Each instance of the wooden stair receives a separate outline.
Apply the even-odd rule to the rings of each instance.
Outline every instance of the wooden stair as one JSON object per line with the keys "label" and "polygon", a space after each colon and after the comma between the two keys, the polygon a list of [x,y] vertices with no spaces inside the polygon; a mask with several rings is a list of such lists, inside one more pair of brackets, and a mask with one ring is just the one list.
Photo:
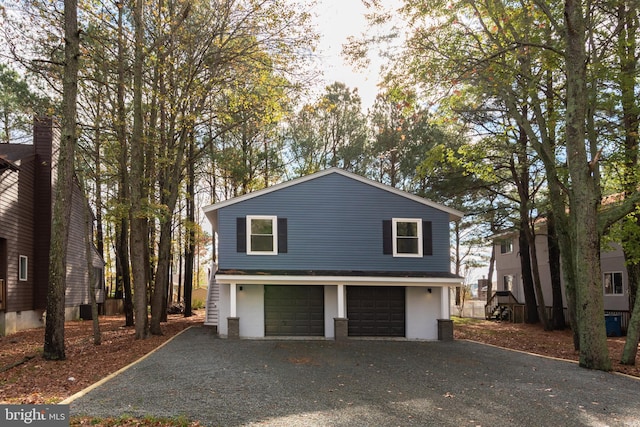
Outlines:
{"label": "wooden stair", "polygon": [[215,273],[212,273],[209,281],[206,305],[206,314],[205,318],[204,325],[211,326],[218,326],[219,311],[218,307],[220,295],[219,286],[215,279]]}
{"label": "wooden stair", "polygon": [[485,318],[488,320],[507,320],[516,323],[522,323],[524,320],[524,312],[525,308],[524,304],[520,303],[510,291],[496,291],[485,306]]}

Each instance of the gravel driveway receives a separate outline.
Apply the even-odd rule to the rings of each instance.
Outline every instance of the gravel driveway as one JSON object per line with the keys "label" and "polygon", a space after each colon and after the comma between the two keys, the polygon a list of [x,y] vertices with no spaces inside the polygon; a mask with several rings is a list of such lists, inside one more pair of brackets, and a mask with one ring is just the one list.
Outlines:
{"label": "gravel driveway", "polygon": [[266,425],[271,426],[557,426],[640,426],[640,381],[627,377],[579,368],[576,364],[509,351],[465,341],[433,342],[366,340],[331,341],[261,340],[224,340],[216,338],[208,328],[194,327],[181,334],[150,356],[71,402],[71,415],[106,416],[182,416],[199,421],[205,426]]}

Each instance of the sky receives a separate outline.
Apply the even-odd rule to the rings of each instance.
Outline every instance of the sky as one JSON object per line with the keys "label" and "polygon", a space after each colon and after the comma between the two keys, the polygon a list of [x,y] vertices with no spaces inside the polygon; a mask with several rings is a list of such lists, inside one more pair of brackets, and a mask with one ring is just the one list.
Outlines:
{"label": "sky", "polygon": [[[323,93],[325,86],[337,81],[345,83],[349,88],[357,88],[362,100],[363,112],[372,106],[378,91],[377,84],[380,80],[379,71],[382,61],[372,57],[372,64],[367,70],[355,70],[341,55],[342,45],[346,43],[349,36],[358,36],[367,29],[365,16],[367,9],[360,0],[318,0],[318,4],[314,11],[318,15],[316,21],[321,37],[319,41],[319,53],[321,67],[324,73],[323,82],[318,89],[319,93]],[[470,276],[470,282],[474,282],[478,279],[486,277],[487,272],[485,267],[478,269],[474,269]],[[384,6],[388,8],[400,6],[402,0],[383,0]]]}
{"label": "sky", "polygon": [[[321,58],[320,62],[324,75],[322,88],[336,81],[343,82],[350,88],[357,88],[362,100],[364,111],[371,106],[378,92],[377,84],[379,80],[379,70],[380,62],[372,61],[372,65],[364,70],[356,70],[341,56],[342,46],[346,43],[349,36],[357,36],[367,29],[365,16],[367,9],[360,0],[318,0],[318,4],[314,11],[318,14],[316,22],[321,35],[318,54]],[[391,5],[398,2],[398,0],[385,0],[385,5]]]}

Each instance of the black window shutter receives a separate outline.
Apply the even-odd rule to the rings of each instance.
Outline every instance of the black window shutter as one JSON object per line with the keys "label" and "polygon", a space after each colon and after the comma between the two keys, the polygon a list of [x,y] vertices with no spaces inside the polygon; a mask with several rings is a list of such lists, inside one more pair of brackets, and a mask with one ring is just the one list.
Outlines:
{"label": "black window shutter", "polygon": [[383,220],[382,224],[383,230],[383,254],[393,254],[392,229],[392,220]]}
{"label": "black window shutter", "polygon": [[287,227],[287,218],[277,218],[278,238],[278,253],[287,253],[288,249],[287,234],[288,236]]}
{"label": "black window shutter", "polygon": [[241,252],[243,253],[247,252],[246,241],[246,217],[236,217],[237,245],[237,252]]}
{"label": "black window shutter", "polygon": [[423,237],[423,256],[433,255],[432,229],[432,221],[423,221],[422,225]]}

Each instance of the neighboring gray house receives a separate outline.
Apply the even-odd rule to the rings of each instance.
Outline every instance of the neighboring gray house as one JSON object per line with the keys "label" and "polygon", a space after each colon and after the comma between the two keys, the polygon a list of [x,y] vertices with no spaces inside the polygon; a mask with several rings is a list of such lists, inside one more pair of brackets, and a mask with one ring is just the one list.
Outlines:
{"label": "neighboring gray house", "polygon": [[[629,301],[629,293],[627,273],[623,253],[619,245],[613,243],[608,250],[601,251],[601,264],[604,302],[604,309],[608,312],[619,312],[623,314],[623,326],[628,319]],[[524,296],[519,253],[518,233],[510,232],[501,235],[494,240],[496,257],[497,291],[510,291],[520,303],[524,303]],[[551,277],[550,273],[546,227],[542,223],[537,229],[536,246],[538,265],[545,304],[549,308],[552,304]],[[563,302],[566,308],[566,298],[564,292],[564,286],[562,286]]]}
{"label": "neighboring gray house", "polygon": [[439,338],[439,319],[449,320],[450,289],[461,285],[463,279],[450,272],[450,245],[449,222],[463,217],[460,212],[337,168],[323,171],[205,207],[205,212],[217,236],[217,269],[209,287],[206,324],[216,326],[221,336],[256,338],[268,336],[318,336],[328,338],[352,336],[376,336],[434,340]]}
{"label": "neighboring gray house", "polygon": [[[0,336],[10,334],[19,330],[43,326],[42,315],[46,307],[47,297],[52,205],[54,194],[59,143],[59,131],[50,118],[35,119],[33,144],[0,144]],[[103,278],[104,262],[95,249],[87,254],[85,243],[86,228],[85,223],[86,214],[90,214],[88,204],[76,182],[73,188],[71,222],[68,249],[65,305],[67,319],[79,318],[81,306],[90,303],[87,258],[90,255],[96,279],[98,302],[104,301]]]}

